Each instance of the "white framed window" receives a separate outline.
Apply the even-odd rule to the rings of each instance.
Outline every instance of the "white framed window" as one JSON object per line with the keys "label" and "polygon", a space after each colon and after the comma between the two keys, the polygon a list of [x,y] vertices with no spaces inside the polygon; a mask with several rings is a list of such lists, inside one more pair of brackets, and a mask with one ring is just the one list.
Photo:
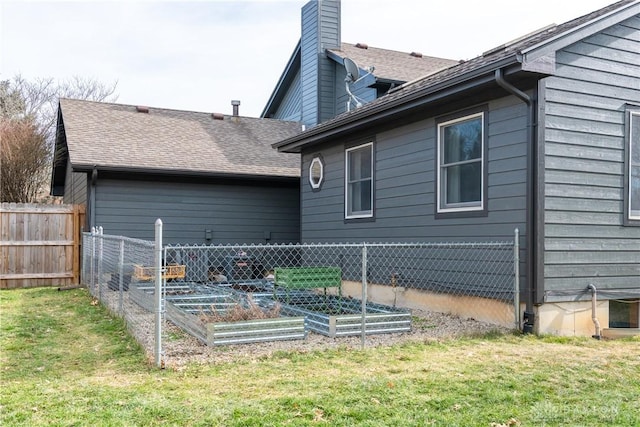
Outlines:
{"label": "white framed window", "polygon": [[373,143],[371,142],[350,148],[345,150],[345,219],[364,218],[369,218],[373,216]]}
{"label": "white framed window", "polygon": [[625,171],[626,177],[625,188],[626,186],[626,221],[640,221],[640,109],[632,109],[628,111],[626,131],[627,147],[628,152],[627,159],[627,167]]}
{"label": "white framed window", "polygon": [[480,211],[484,209],[484,170],[485,166],[484,151],[484,113],[480,112],[452,120],[439,123],[437,129],[437,213]]}
{"label": "white framed window", "polygon": [[319,157],[314,157],[311,162],[309,168],[309,183],[313,189],[318,189],[321,187],[324,177],[324,165],[322,159]]}

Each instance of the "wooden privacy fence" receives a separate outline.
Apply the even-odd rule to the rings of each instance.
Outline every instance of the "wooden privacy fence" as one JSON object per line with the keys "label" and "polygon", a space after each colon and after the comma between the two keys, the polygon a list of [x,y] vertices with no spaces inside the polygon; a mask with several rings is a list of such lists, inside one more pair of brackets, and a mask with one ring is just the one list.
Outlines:
{"label": "wooden privacy fence", "polygon": [[2,203],[0,207],[0,289],[46,286],[67,286],[79,284],[80,278],[81,230],[85,217],[85,207],[81,205],[49,205]]}

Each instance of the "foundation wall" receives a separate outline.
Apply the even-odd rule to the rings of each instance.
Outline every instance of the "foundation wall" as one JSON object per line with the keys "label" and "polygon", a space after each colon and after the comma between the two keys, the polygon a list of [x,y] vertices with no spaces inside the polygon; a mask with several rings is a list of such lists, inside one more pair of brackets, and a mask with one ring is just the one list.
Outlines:
{"label": "foundation wall", "polygon": [[[520,324],[516,325],[513,303],[472,296],[441,294],[423,290],[401,287],[392,287],[388,285],[368,284],[367,295],[368,301],[395,307],[430,311],[453,314],[465,318],[471,318],[505,327],[522,328]],[[592,305],[591,300],[571,302],[548,302],[534,308],[535,316],[534,333],[539,334],[545,334],[561,336],[582,336],[589,337],[594,335],[596,331],[592,316]],[[598,300],[596,308],[596,315],[602,331],[609,327],[609,300]],[[360,299],[362,295],[362,282],[343,281],[342,288],[342,295]],[[520,322],[526,305],[520,303]]]}
{"label": "foundation wall", "polygon": [[[512,303],[485,298],[470,296],[444,294],[404,287],[393,287],[386,285],[368,284],[367,293],[367,300],[376,303],[397,307],[453,314],[465,318],[471,318],[504,327],[515,327],[515,315]],[[361,299],[362,293],[362,282],[343,281],[342,290],[343,295]]]}
{"label": "foundation wall", "polygon": [[[536,319],[534,331],[539,334],[548,334],[562,336],[591,336],[595,334],[595,327],[592,317],[592,305],[591,301],[579,301],[575,302],[568,302],[546,303],[540,306],[536,307]],[[608,300],[598,301],[596,308],[596,315],[601,328],[607,328],[609,323],[609,304]]]}

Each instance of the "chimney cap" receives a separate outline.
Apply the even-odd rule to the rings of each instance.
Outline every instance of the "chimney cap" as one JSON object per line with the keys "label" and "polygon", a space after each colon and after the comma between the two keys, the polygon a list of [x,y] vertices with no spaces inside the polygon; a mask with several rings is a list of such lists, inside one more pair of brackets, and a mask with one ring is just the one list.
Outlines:
{"label": "chimney cap", "polygon": [[241,103],[241,101],[239,100],[232,100],[231,103],[232,106],[239,106]]}

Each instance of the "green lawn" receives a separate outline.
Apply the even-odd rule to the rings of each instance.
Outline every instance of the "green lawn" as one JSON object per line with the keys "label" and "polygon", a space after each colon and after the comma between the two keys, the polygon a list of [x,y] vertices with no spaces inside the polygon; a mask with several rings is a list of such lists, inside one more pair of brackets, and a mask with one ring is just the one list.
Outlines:
{"label": "green lawn", "polygon": [[640,426],[640,340],[603,341],[529,336],[490,336],[361,350],[342,349],[308,353],[283,352],[267,358],[244,358],[236,362],[212,365],[190,365],[181,371],[158,370],[150,365],[141,349],[129,336],[121,320],[112,317],[82,289],[60,292],[52,288],[0,292],[0,368],[2,376],[0,426],[58,425],[63,426],[285,426],[503,426]]}

